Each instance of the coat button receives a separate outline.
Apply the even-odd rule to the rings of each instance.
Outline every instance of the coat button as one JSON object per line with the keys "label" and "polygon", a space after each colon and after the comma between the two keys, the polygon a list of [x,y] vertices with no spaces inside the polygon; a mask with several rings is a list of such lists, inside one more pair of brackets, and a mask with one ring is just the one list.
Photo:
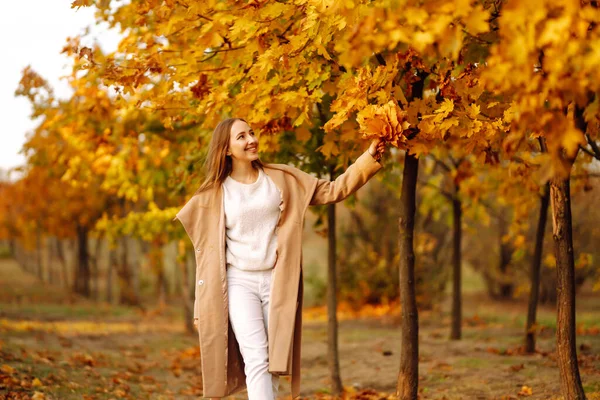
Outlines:
{"label": "coat button", "polygon": [[203,285],[204,283],[204,281],[203,280],[199,280],[198,283],[198,285]]}
{"label": "coat button", "polygon": [[200,252],[201,250],[202,249],[198,248],[197,247],[196,252]]}

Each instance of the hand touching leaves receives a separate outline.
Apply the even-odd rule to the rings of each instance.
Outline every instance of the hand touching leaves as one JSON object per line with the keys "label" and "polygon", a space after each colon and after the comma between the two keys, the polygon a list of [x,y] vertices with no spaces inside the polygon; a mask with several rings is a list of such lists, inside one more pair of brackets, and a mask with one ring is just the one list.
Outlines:
{"label": "hand touching leaves", "polygon": [[382,106],[374,105],[370,105],[358,113],[357,120],[364,138],[381,139],[382,142],[391,144],[396,147],[402,147],[407,141],[406,134],[410,125],[406,119],[406,113],[398,107],[394,101],[390,101]]}
{"label": "hand touching leaves", "polygon": [[384,153],[386,148],[386,143],[383,139],[379,138],[374,138],[376,139],[373,139],[370,145],[368,150],[375,160],[379,161]]}

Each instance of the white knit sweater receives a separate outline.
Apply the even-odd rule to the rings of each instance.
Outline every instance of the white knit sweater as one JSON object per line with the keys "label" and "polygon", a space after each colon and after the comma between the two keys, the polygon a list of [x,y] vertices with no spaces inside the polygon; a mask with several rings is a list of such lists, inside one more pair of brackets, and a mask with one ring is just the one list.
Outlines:
{"label": "white knit sweater", "polygon": [[275,264],[277,243],[276,228],[280,214],[281,193],[274,183],[263,170],[259,169],[259,175],[255,183],[247,184],[239,182],[228,176],[223,183],[223,198],[225,215],[226,235],[226,263],[242,270],[264,270],[273,268]]}

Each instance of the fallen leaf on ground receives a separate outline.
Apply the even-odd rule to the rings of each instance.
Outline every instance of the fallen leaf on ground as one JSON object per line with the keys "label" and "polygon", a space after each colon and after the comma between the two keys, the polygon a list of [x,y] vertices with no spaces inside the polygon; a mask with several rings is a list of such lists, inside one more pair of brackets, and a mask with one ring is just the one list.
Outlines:
{"label": "fallen leaf on ground", "polygon": [[525,385],[524,385],[518,394],[520,396],[525,396],[525,397],[533,395],[532,388]]}
{"label": "fallen leaf on ground", "polygon": [[517,372],[523,369],[524,369],[524,364],[520,364],[516,365],[512,365],[510,368],[512,371]]}

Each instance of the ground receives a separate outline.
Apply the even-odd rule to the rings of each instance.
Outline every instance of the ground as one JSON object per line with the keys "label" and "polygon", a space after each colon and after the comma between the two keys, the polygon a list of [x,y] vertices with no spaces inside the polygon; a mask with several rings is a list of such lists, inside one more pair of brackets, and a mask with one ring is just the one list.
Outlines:
{"label": "ground", "polygon": [[[22,271],[13,260],[3,259],[0,263],[0,399],[192,399],[200,397],[202,384],[197,336],[186,332],[178,304],[144,311],[95,303],[66,295],[60,288],[39,281]],[[536,355],[525,355],[519,350],[523,340],[526,303],[519,301],[504,303],[492,302],[480,293],[467,293],[464,300],[463,340],[448,341],[450,320],[445,307],[438,311],[420,312],[420,348],[419,381],[420,399],[560,399],[560,383],[555,351],[555,310],[551,307],[541,307],[538,314],[541,328]],[[344,313],[340,326],[340,364],[346,399],[392,399],[399,366],[400,330],[396,312],[374,318],[350,319]],[[600,296],[585,293],[578,298],[578,335],[577,340],[582,381],[589,399],[600,399]],[[302,398],[328,399],[327,333],[323,315],[319,310],[306,310],[303,333]],[[289,380],[283,379],[279,398],[289,398]],[[231,398],[245,399],[245,393]]]}

